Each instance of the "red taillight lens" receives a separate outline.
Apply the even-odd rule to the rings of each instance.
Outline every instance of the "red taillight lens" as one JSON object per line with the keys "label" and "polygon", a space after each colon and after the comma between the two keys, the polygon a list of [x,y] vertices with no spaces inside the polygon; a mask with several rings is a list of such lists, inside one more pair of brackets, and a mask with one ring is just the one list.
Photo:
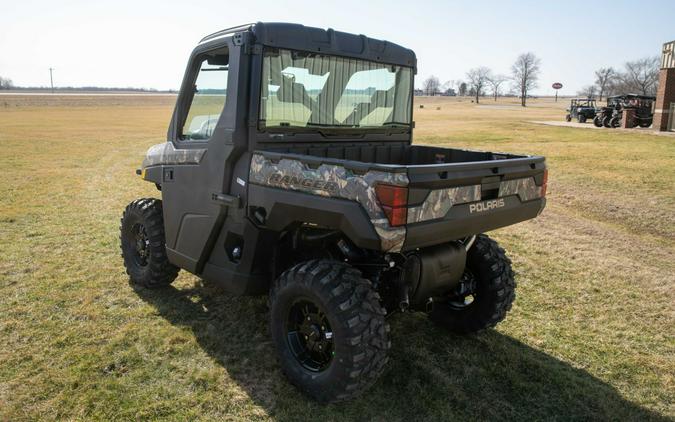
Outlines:
{"label": "red taillight lens", "polygon": [[405,225],[407,222],[407,207],[398,208],[394,208],[385,206],[381,206],[386,215],[389,222],[392,227]]}
{"label": "red taillight lens", "polygon": [[408,189],[405,187],[391,185],[377,184],[375,188],[377,198],[391,226],[399,226],[407,224],[407,211]]}
{"label": "red taillight lens", "polygon": [[548,172],[548,169],[545,169],[544,172],[543,180],[542,184],[540,188],[540,197],[545,197],[547,193]]}

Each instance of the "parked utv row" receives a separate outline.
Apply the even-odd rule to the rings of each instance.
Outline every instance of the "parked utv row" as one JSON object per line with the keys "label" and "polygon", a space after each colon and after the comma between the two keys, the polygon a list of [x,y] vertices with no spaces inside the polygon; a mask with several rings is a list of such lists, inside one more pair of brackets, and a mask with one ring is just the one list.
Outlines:
{"label": "parked utv row", "polygon": [[655,97],[632,94],[626,94],[608,97],[606,106],[597,108],[595,100],[589,99],[572,99],[566,119],[569,123],[572,119],[576,119],[580,123],[584,123],[588,120],[592,120],[595,127],[617,128],[621,126],[624,110],[634,110],[634,115],[630,127],[634,127],[639,126],[645,128],[651,126],[653,119],[653,108]]}

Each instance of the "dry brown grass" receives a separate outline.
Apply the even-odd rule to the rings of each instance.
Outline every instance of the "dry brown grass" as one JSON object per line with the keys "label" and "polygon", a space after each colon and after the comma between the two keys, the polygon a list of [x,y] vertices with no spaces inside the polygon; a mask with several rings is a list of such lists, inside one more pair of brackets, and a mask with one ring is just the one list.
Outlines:
{"label": "dry brown grass", "polygon": [[158,194],[133,174],[148,146],[163,140],[174,101],[173,97],[1,97],[0,102],[0,162],[3,170],[0,185],[0,420],[65,419],[122,419],[341,420],[558,419],[653,420],[675,418],[675,296],[675,142],[671,138],[616,131],[596,131],[533,125],[529,121],[562,119],[564,104],[539,99],[524,111],[512,101],[500,100],[499,107],[478,107],[469,100],[417,98],[415,142],[470,148],[544,154],[550,166],[549,203],[541,218],[494,232],[513,259],[519,280],[518,301],[506,321],[495,330],[468,339],[440,333],[420,315],[394,316],[392,357],[387,373],[365,397],[343,405],[321,406],[306,400],[281,377],[267,334],[265,300],[226,296],[183,272],[172,289],[155,293],[128,287],[117,249],[117,223],[124,205],[136,197]]}

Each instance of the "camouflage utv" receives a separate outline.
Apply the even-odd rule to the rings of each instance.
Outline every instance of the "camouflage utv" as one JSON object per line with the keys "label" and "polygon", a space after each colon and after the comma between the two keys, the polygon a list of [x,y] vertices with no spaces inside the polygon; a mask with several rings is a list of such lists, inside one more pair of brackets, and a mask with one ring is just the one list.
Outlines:
{"label": "camouflage utv", "polygon": [[505,317],[515,298],[514,272],[504,250],[484,232],[537,217],[546,204],[547,172],[544,157],[413,145],[413,94],[416,59],[413,51],[392,43],[337,31],[280,23],[258,23],[224,30],[203,38],[190,57],[169,129],[167,142],[150,148],[137,174],[160,189],[161,199],[138,199],[128,204],[121,221],[121,247],[130,282],[150,289],[172,284],[181,268],[238,295],[269,295],[271,336],[284,374],[301,390],[319,401],[330,402],[353,398],[375,382],[386,366],[390,344],[388,317],[396,312],[422,312],[442,327],[458,333],[471,333],[493,327]]}

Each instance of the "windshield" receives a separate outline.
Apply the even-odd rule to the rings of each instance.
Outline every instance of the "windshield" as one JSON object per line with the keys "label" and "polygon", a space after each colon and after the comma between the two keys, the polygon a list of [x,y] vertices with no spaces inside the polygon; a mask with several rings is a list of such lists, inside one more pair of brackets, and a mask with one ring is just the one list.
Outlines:
{"label": "windshield", "polygon": [[262,127],[281,127],[310,128],[314,127],[351,128],[409,127],[411,122],[412,88],[412,68],[348,58],[280,49],[267,49],[264,54],[260,117]]}

